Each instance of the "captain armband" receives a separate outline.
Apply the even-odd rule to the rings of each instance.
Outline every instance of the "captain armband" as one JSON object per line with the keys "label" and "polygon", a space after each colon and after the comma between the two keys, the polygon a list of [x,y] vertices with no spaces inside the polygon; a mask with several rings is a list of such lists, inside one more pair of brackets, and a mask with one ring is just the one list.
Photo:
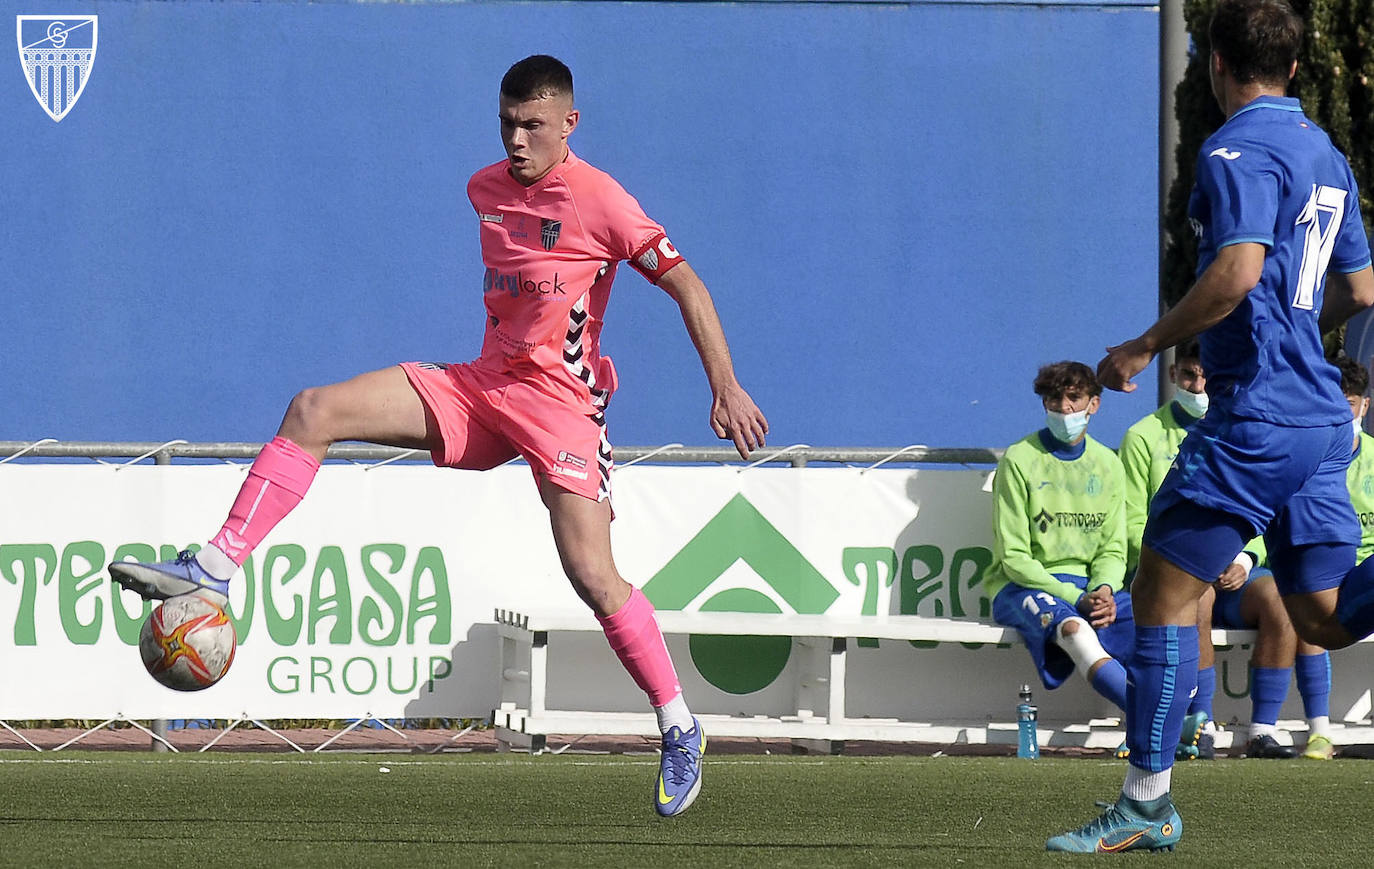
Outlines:
{"label": "captain armband", "polygon": [[636,250],[629,259],[630,264],[647,279],[656,284],[661,277],[671,269],[683,261],[681,254],[677,251],[664,232],[660,231],[654,235]]}

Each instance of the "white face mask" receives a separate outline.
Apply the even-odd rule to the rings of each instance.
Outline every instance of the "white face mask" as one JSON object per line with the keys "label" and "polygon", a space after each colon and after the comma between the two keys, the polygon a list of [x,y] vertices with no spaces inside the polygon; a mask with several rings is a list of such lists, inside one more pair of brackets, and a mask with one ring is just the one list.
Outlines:
{"label": "white face mask", "polygon": [[1088,425],[1089,413],[1085,410],[1073,413],[1066,414],[1050,411],[1046,413],[1047,425],[1052,435],[1062,443],[1071,444],[1084,434]]}
{"label": "white face mask", "polygon": [[1182,388],[1175,391],[1174,399],[1185,412],[1195,418],[1201,418],[1206,412],[1209,406],[1209,397],[1205,392],[1195,393]]}
{"label": "white face mask", "polygon": [[1352,419],[1352,426],[1355,439],[1363,432],[1363,417],[1356,417]]}

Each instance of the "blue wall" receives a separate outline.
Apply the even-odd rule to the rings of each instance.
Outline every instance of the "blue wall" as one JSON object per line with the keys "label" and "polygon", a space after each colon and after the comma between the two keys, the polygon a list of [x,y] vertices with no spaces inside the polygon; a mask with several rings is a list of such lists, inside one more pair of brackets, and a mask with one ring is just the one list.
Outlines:
{"label": "blue wall", "polygon": [[[463,191],[468,175],[502,156],[496,117],[497,82],[509,63],[533,52],[556,53],[573,67],[583,120],[571,143],[581,156],[613,173],[666,228],[716,296],[741,378],[771,418],[774,444],[1004,446],[1041,422],[1030,384],[1036,365],[1064,357],[1095,363],[1105,346],[1136,334],[1155,314],[1158,12],[1128,5],[561,3],[363,4],[140,2],[4,4],[13,13],[99,13],[99,47],[87,91],[60,125],[39,109],[12,54],[0,70],[0,439],[258,441],[270,436],[295,390],[406,359],[466,360],[478,352],[482,326],[477,225]],[[623,376],[609,419],[616,444],[709,443],[707,386],[672,302],[627,268],[618,281],[603,342]],[[1129,423],[1153,408],[1153,380],[1132,396],[1109,396],[1092,432],[1113,445]]]}

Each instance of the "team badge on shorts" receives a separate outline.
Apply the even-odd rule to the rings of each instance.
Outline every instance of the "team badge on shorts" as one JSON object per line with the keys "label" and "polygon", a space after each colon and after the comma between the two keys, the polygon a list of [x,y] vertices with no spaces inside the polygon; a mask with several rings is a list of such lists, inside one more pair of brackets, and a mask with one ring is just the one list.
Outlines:
{"label": "team badge on shorts", "polygon": [[557,220],[541,218],[541,230],[540,235],[542,247],[546,250],[552,250],[557,243],[561,230],[561,220]]}
{"label": "team badge on shorts", "polygon": [[98,15],[16,15],[16,30],[19,58],[32,94],[46,113],[56,122],[60,122],[78,101],[89,79],[96,54]]}

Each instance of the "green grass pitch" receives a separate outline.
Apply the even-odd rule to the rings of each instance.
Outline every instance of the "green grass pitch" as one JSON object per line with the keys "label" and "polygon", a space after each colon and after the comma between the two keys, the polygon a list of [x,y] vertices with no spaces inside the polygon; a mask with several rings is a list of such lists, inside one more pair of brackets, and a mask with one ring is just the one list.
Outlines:
{"label": "green grass pitch", "polygon": [[[1118,792],[1123,768],[1119,761],[1080,758],[850,757],[707,756],[703,793],[690,811],[678,819],[658,819],[650,806],[657,759],[648,756],[404,755],[287,756],[280,754],[159,755],[105,752],[31,753],[0,751],[0,866],[350,867],[413,866],[665,866],[1060,865],[1085,858],[1043,853],[1046,837],[1095,816],[1094,799],[1110,799]],[[1374,838],[1374,764],[1357,760],[1331,762],[1222,760],[1181,765],[1175,771],[1175,794],[1186,830],[1170,865],[1327,867],[1368,864]]]}

